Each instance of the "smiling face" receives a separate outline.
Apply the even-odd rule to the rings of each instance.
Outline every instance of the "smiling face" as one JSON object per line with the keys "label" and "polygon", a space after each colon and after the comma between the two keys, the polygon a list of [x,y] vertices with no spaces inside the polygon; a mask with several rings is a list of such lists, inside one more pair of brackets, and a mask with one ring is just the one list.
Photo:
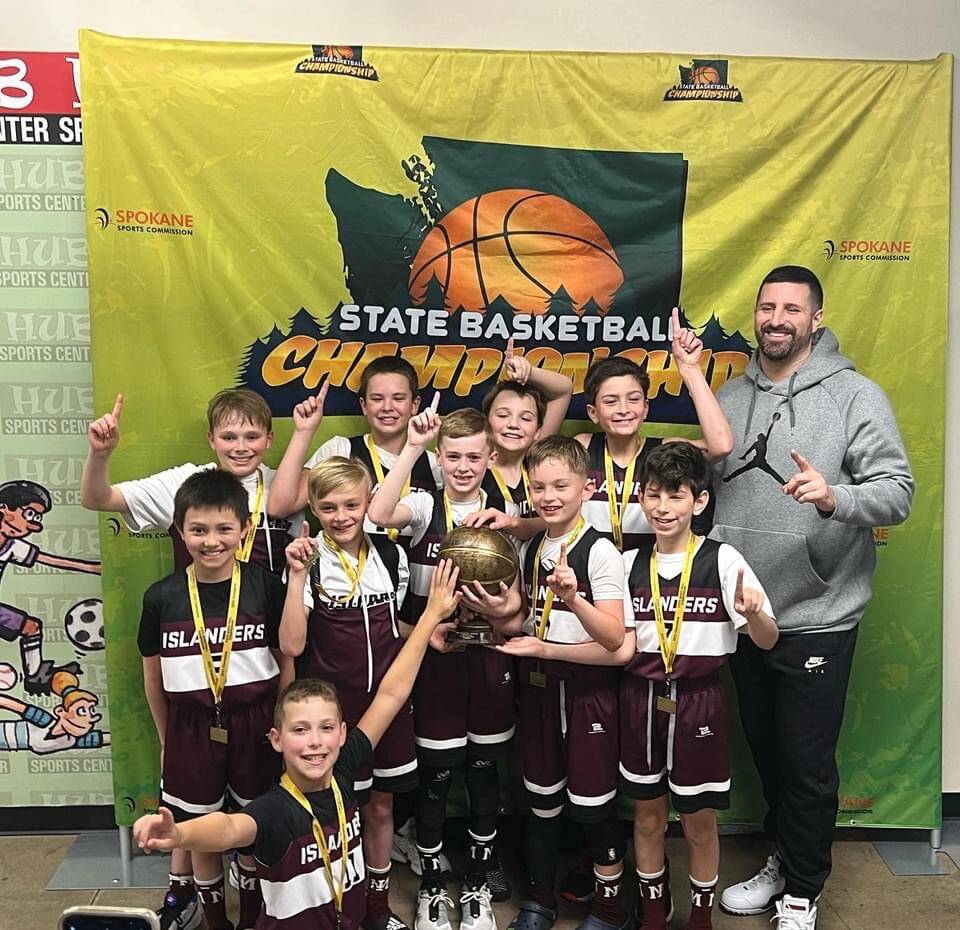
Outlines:
{"label": "smiling face", "polygon": [[648,522],[656,533],[658,549],[663,552],[678,552],[686,545],[693,516],[701,513],[706,506],[709,498],[709,492],[705,490],[695,497],[689,485],[681,484],[678,488],[671,490],[664,488],[653,482],[649,482],[644,486],[641,505]]}
{"label": "smiling face", "polygon": [[347,487],[342,487],[332,491],[317,499],[311,499],[310,508],[319,521],[323,532],[342,548],[351,548],[362,536],[364,519],[369,505],[370,491],[369,483],[362,483]]}
{"label": "smiling face", "polygon": [[574,472],[570,466],[556,459],[549,458],[529,469],[530,494],[534,508],[547,525],[547,531],[550,536],[556,537],[572,531],[580,516],[582,504],[592,496],[594,488],[593,480]]}
{"label": "smiling face", "polygon": [[45,506],[39,501],[19,507],[10,507],[4,504],[0,504],[0,539],[19,539],[42,530],[42,517],[46,510]]}
{"label": "smiling face", "polygon": [[496,452],[490,449],[485,432],[480,432],[473,435],[458,438],[442,437],[439,442],[437,456],[442,473],[444,486],[450,499],[456,501],[470,501],[476,499],[486,469],[496,459]]}
{"label": "smiling face", "polygon": [[522,396],[510,390],[503,390],[496,397],[489,411],[488,417],[498,450],[509,455],[523,455],[539,436],[538,412],[535,399],[531,396]]}
{"label": "smiling face", "polygon": [[181,532],[187,549],[193,559],[197,580],[210,582],[224,580],[231,575],[236,552],[244,533],[250,528],[250,519],[243,523],[231,508],[189,507],[186,511]]}
{"label": "smiling face", "polygon": [[272,445],[273,433],[258,425],[238,416],[226,418],[217,424],[208,434],[208,442],[216,454],[221,467],[242,479],[254,473],[262,463],[266,451]]}
{"label": "smiling face", "polygon": [[80,698],[62,706],[54,708],[54,712],[63,731],[72,737],[79,738],[91,732],[102,716],[94,711],[98,701],[84,698]]}
{"label": "smiling face", "polygon": [[759,294],[755,311],[755,334],[759,349],[763,357],[775,363],[782,364],[805,358],[809,354],[813,333],[819,328],[824,311],[815,308],[810,287],[806,284],[781,282],[764,285]]}
{"label": "smiling face", "polygon": [[617,375],[606,379],[598,386],[594,404],[588,404],[586,408],[590,419],[599,425],[604,433],[611,436],[625,437],[636,436],[647,415],[648,408],[646,396],[643,387],[633,375]]}
{"label": "smiling face", "polygon": [[287,701],[284,706],[281,728],[271,728],[269,737],[274,749],[282,754],[287,774],[302,791],[315,791],[329,786],[331,774],[347,735],[346,724],[341,720],[336,703],[322,697],[314,696],[301,701]]}
{"label": "smiling face", "polygon": [[409,421],[419,408],[419,397],[414,397],[408,380],[404,375],[397,373],[382,373],[371,377],[367,386],[365,397],[360,398],[361,409],[369,424],[374,441],[379,445],[387,443],[392,439],[405,438]]}

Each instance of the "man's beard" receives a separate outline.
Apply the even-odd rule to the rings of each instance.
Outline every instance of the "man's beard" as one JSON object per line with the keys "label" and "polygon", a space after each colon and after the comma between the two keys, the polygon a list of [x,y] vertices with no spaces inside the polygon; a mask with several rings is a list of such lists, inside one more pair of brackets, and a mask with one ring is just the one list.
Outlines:
{"label": "man's beard", "polygon": [[778,342],[768,342],[766,338],[767,333],[758,331],[756,335],[759,349],[763,356],[772,361],[779,362],[788,360],[807,349],[812,339],[812,332],[801,335],[794,329],[785,340]]}

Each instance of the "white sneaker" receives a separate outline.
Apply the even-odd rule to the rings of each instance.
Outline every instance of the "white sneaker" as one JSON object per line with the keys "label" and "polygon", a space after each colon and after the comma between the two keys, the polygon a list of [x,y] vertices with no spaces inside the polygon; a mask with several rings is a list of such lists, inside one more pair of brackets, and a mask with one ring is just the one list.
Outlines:
{"label": "white sneaker", "polygon": [[773,907],[776,900],[784,892],[785,880],[780,872],[781,863],[778,854],[768,857],[764,867],[754,876],[745,882],[728,887],[722,893],[720,903],[723,910],[734,915],[753,915],[762,913]]}
{"label": "white sneaker", "polygon": [[[411,818],[394,832],[391,854],[391,861],[408,864],[412,872],[419,877],[423,874],[419,853],[417,849],[416,841],[415,820]],[[452,871],[450,861],[442,851],[440,857],[442,872],[445,876]]]}
{"label": "white sneaker", "polygon": [[816,930],[817,906],[805,898],[797,898],[789,895],[785,895],[776,902],[776,912],[777,930]]}
{"label": "white sneaker", "polygon": [[460,924],[461,930],[497,930],[496,920],[492,908],[491,892],[485,883],[479,886],[475,885],[464,884],[460,899],[461,920]]}
{"label": "white sneaker", "polygon": [[449,917],[449,912],[455,906],[444,888],[431,889],[421,888],[418,894],[417,909],[414,926],[414,930],[451,930],[452,926]]}

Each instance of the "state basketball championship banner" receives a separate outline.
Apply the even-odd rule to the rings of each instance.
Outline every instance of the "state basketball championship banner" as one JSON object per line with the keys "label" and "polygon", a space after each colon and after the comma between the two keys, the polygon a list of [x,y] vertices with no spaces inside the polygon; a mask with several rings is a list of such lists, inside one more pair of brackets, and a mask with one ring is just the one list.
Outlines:
{"label": "state basketball championship banner", "polygon": [[[649,434],[696,435],[695,416],[670,352],[670,309],[676,304],[706,344],[700,364],[714,391],[744,370],[754,343],[752,313],[758,282],[771,267],[791,262],[814,268],[826,286],[825,320],[858,368],[888,391],[901,425],[919,488],[912,518],[902,527],[875,529],[879,568],[860,639],[841,747],[841,824],[929,827],[939,822],[941,659],[940,627],[951,57],[911,63],[409,49],[323,44],[296,46],[134,40],[86,32],[81,40],[96,411],[108,412],[118,391],[127,399],[112,480],[145,475],[178,463],[210,461],[203,410],[215,391],[236,384],[266,397],[275,417],[274,465],[291,433],[291,408],[330,378],[325,419],[317,439],[363,431],[356,394],[362,370],[375,357],[398,354],[415,365],[426,401],[441,392],[441,413],[477,404],[502,373],[507,338],[534,364],[569,374],[575,386],[568,431],[584,428],[583,374],[592,360],[622,353],[643,365],[651,377]],[[117,814],[124,823],[156,802],[157,747],[144,699],[135,639],[143,589],[169,568],[167,541],[130,534],[118,520],[101,520],[113,734]],[[761,809],[757,781],[741,736],[733,742],[735,794],[728,820],[757,822]]]}

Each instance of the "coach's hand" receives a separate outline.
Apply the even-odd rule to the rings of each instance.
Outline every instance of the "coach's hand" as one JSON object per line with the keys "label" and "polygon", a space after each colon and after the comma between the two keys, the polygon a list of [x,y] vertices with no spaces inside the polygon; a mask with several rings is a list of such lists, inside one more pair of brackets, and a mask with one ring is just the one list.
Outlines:
{"label": "coach's hand", "polygon": [[88,427],[87,433],[90,446],[93,451],[109,455],[118,444],[120,439],[119,422],[123,405],[123,395],[118,393],[112,412],[104,415],[93,422]]}
{"label": "coach's hand", "polygon": [[821,473],[814,468],[797,450],[791,450],[790,454],[800,471],[789,480],[783,487],[783,492],[794,497],[799,503],[812,503],[825,515],[831,515],[836,509],[836,498],[832,490]]}
{"label": "coach's hand", "polygon": [[317,394],[296,405],[293,411],[293,423],[295,432],[309,432],[312,436],[322,421],[324,413],[324,404],[328,390],[330,381],[328,376]]}

